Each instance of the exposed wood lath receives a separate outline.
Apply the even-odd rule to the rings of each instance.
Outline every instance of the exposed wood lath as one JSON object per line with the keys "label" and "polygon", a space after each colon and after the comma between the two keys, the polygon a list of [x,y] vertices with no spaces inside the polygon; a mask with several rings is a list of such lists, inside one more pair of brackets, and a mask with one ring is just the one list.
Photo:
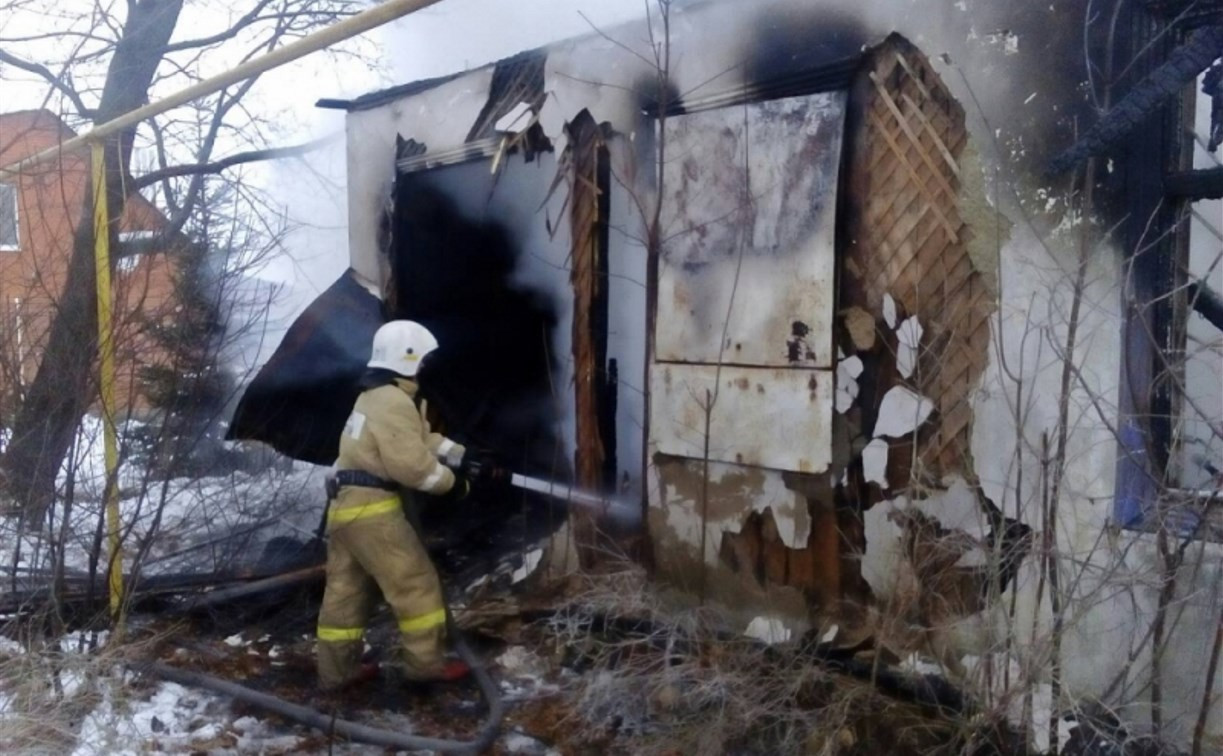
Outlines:
{"label": "exposed wood lath", "polygon": [[[849,508],[817,504],[812,507],[812,524],[807,541],[802,548],[789,548],[781,538],[772,511],[749,514],[739,532],[724,533],[719,548],[719,560],[741,575],[750,575],[759,586],[787,586],[799,589],[813,606],[832,612],[843,598],[861,600],[869,591],[862,581],[860,564],[854,544],[861,538],[861,522]],[[831,493],[823,499],[831,500]]]}
{"label": "exposed wood lath", "polygon": [[600,275],[605,249],[604,240],[606,229],[605,194],[599,189],[599,156],[605,149],[599,127],[585,109],[568,126],[570,169],[572,173],[569,201],[572,233],[570,275],[574,294],[572,336],[574,367],[577,447],[575,464],[577,481],[582,486],[597,488],[601,486],[604,452],[599,429],[599,380],[605,355],[599,355],[595,325],[600,316],[597,310],[604,281]]}
{"label": "exposed wood lath", "polygon": [[[895,371],[895,354],[880,354],[884,363],[872,378],[880,382],[871,405],[863,408],[861,431],[869,435],[880,400],[890,384],[901,382],[934,402],[936,412],[919,438],[923,478],[935,480],[952,471],[971,476],[970,442],[973,417],[970,399],[987,362],[993,293],[969,253],[972,231],[961,212],[962,160],[968,139],[963,112],[923,55],[903,39],[892,37],[877,50],[855,88],[855,132],[849,161],[845,260],[839,308],[861,307],[873,315],[886,336],[892,335],[882,316],[886,294],[897,304],[898,318],[916,316],[923,330],[916,369],[906,380]],[[892,453],[892,468],[908,464],[909,454]],[[876,350],[895,349],[895,339],[884,338]]]}
{"label": "exposed wood lath", "polygon": [[[568,170],[569,194],[567,199],[571,224],[570,276],[573,289],[572,344],[576,419],[575,471],[578,484],[590,490],[606,489],[607,431],[604,426],[606,394],[607,328],[607,293],[608,199],[609,163],[604,133],[587,110],[582,110],[566,128],[568,144],[562,170]],[[588,515],[576,514],[574,523],[580,553],[585,563],[593,556],[588,548],[594,545],[594,529]]]}

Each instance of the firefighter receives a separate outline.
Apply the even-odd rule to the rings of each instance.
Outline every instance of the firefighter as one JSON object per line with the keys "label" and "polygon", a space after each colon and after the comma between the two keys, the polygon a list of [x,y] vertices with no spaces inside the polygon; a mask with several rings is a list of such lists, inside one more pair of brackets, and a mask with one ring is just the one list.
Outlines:
{"label": "firefighter", "polygon": [[325,592],[317,626],[318,676],[323,689],[334,689],[377,675],[377,666],[360,664],[365,624],[380,590],[393,611],[403,640],[400,667],[409,681],[458,680],[470,671],[464,663],[444,657],[446,615],[439,577],[417,533],[405,518],[399,488],[458,499],[467,495],[468,479],[454,472],[466,454],[463,446],[430,430],[417,382],[423,360],[439,346],[433,335],[419,323],[402,320],[385,323],[375,334],[371,357],[360,385],[362,390],[342,432],[326,523],[329,540]]}

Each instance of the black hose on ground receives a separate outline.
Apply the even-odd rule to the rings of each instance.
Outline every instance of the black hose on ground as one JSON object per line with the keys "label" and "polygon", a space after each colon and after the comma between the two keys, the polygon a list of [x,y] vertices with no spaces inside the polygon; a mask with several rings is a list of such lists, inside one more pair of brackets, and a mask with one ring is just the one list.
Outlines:
{"label": "black hose on ground", "polygon": [[505,708],[496,684],[463,637],[455,632],[454,646],[459,655],[470,667],[489,709],[488,714],[477,736],[471,742],[406,734],[336,718],[329,714],[202,673],[185,670],[157,661],[130,664],[134,670],[153,674],[165,680],[187,686],[201,688],[233,698],[325,732],[333,732],[352,740],[389,748],[412,750],[430,750],[443,753],[477,753],[490,747],[499,734]]}

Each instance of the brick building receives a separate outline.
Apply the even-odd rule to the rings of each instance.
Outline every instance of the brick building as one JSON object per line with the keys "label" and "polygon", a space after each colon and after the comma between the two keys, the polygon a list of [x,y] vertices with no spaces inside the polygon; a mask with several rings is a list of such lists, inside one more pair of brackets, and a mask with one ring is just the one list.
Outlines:
{"label": "brick building", "polygon": [[[14,409],[37,372],[56,304],[63,290],[75,229],[82,216],[91,178],[91,164],[88,149],[66,154],[0,183],[0,427],[8,425]],[[167,252],[169,246],[159,238],[168,220],[148,201],[135,192],[128,200],[121,222],[114,274],[117,404],[120,414],[148,409],[149,403],[141,386],[141,368],[168,359],[165,350],[158,346],[150,330],[174,317],[174,264]],[[0,114],[0,166],[8,166],[76,135],[60,118],[45,109]]]}

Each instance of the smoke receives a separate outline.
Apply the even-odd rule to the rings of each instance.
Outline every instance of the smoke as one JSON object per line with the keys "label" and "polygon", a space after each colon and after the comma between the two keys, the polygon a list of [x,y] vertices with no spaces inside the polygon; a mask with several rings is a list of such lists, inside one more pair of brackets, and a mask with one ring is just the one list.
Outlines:
{"label": "smoke", "polygon": [[512,4],[500,0],[449,0],[404,18],[386,27],[387,50],[392,70],[402,82],[443,75],[480,66],[512,55],[518,52],[539,47],[564,39],[590,34],[596,29],[607,30],[644,16],[646,9],[645,1],[623,0],[516,0]]}
{"label": "smoke", "polygon": [[538,291],[518,285],[512,276],[524,253],[508,230],[491,218],[470,218],[437,184],[457,180],[468,185],[490,180],[482,165],[474,171],[453,168],[431,173],[402,175],[396,185],[394,231],[395,278],[398,284],[392,316],[414,319],[427,325],[442,345],[431,359],[431,381],[421,383],[426,397],[441,408],[455,438],[496,451],[511,459],[516,469],[555,471],[557,415],[549,392],[555,360],[549,349],[557,319],[550,301]]}

